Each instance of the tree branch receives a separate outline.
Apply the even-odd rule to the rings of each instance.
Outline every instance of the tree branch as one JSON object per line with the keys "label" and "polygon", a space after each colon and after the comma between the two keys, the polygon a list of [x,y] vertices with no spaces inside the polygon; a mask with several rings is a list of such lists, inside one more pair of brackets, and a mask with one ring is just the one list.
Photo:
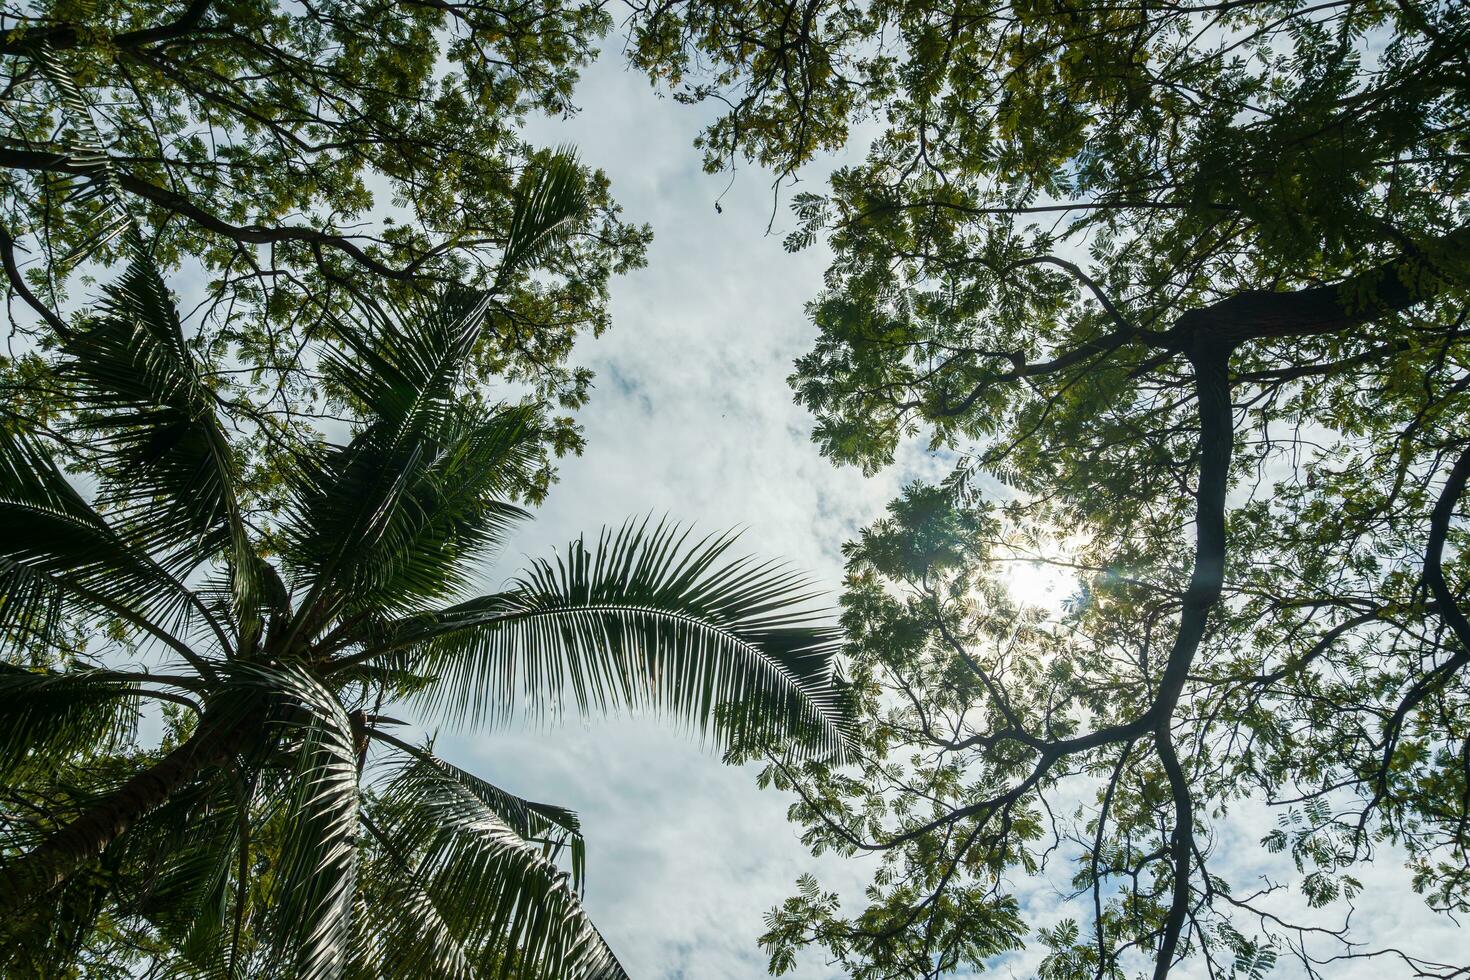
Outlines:
{"label": "tree branch", "polygon": [[[375,258],[350,238],[306,227],[290,226],[235,225],[223,220],[183,195],[128,174],[118,169],[114,175],[120,189],[187,219],[205,229],[245,244],[274,244],[294,242],[332,248],[345,254],[368,271],[385,278],[406,281],[422,278],[419,269],[437,253],[432,249],[401,267],[395,267]],[[89,176],[97,170],[95,164],[83,164],[64,154],[0,147],[0,167],[29,171],[63,173]]]}
{"label": "tree branch", "polygon": [[[133,48],[184,37],[198,29],[212,0],[192,0],[183,14],[173,22],[150,28],[127,31],[111,36],[109,43],[118,48]],[[58,50],[73,47],[82,42],[82,33],[75,24],[61,24],[45,27],[32,28],[6,37],[0,44],[0,55],[11,56],[28,55],[44,45]]]}

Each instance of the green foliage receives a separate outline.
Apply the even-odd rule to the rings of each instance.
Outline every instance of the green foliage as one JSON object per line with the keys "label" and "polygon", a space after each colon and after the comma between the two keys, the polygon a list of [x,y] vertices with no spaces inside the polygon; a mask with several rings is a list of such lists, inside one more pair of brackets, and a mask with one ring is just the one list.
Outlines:
{"label": "green foliage", "polygon": [[[142,253],[102,309],[65,342],[64,376],[78,410],[44,431],[9,416],[0,428],[0,609],[6,667],[0,674],[0,905],[0,973],[63,977],[97,962],[153,967],[177,977],[285,976],[306,978],[428,976],[612,980],[626,975],[580,905],[586,855],[575,814],[519,798],[393,735],[385,708],[410,697],[433,718],[480,722],[514,704],[559,705],[570,677],[612,686],[574,687],[580,708],[657,710],[740,749],[807,758],[839,751],[846,733],[832,630],[809,610],[809,587],[783,568],[725,557],[729,536],[693,544],[672,529],[630,525],[591,551],[575,542],[567,565],[536,564],[509,592],[463,601],[474,565],[523,513],[510,502],[532,486],[541,419],[534,404],[492,407],[468,396],[480,340],[506,313],[495,293],[446,288],[439,302],[336,326],[345,343],[321,358],[356,414],[346,439],[294,442],[282,464],[290,506],[241,517],[242,471],[221,408],[208,394],[157,272]],[[586,209],[576,163],[562,157],[522,180],[498,285],[550,255],[544,245]],[[91,503],[58,469],[52,454],[70,439],[85,439],[103,479]],[[138,744],[131,727],[144,702],[176,709],[157,748]],[[110,669],[120,651],[156,666],[147,671]],[[87,651],[57,645],[75,633]]]}
{"label": "green foliage", "polygon": [[[599,4],[542,0],[440,4],[339,0],[301,5],[265,0],[27,0],[4,3],[6,82],[0,97],[0,234],[13,327],[34,347],[58,343],[99,267],[128,264],[139,239],[160,267],[198,273],[205,287],[189,340],[202,384],[232,407],[231,425],[277,437],[335,409],[338,392],[320,385],[302,351],[335,340],[339,321],[381,305],[396,308],[429,301],[449,286],[495,291],[502,315],[481,337],[466,368],[472,375],[509,377],[568,410],[586,403],[591,375],[565,363],[576,336],[606,329],[609,278],[642,264],[650,231],[624,221],[602,173],[527,141],[522,128],[534,117],[571,115],[575,83],[613,19]],[[537,209],[516,206],[523,177],[549,165],[561,166],[564,179],[538,184],[551,206],[572,194],[582,205],[551,228],[535,228]],[[570,418],[557,417],[544,430],[547,454],[579,450],[580,433]],[[269,480],[270,452],[237,438],[235,450]]]}
{"label": "green foliage", "polygon": [[[817,338],[790,378],[798,401],[816,413],[815,441],[836,462],[878,470],[913,436],[968,456],[943,488],[913,487],[851,547],[845,610],[862,739],[853,768],[775,765],[766,778],[801,794],[792,814],[814,848],[880,854],[866,908],[835,910],[815,883],[781,911],[767,940],[779,969],[804,945],[822,945],[851,971],[926,978],[953,969],[960,930],[945,899],[978,887],[1000,901],[1015,876],[1069,870],[1085,920],[1030,925],[1048,977],[1164,976],[1187,959],[1212,976],[1261,976],[1289,951],[1312,976],[1339,970],[1331,956],[1385,955],[1406,972],[1454,972],[1401,952],[1362,949],[1345,928],[1310,933],[1253,887],[1231,889],[1218,852],[1248,807],[1294,812],[1265,844],[1296,861],[1296,905],[1345,908],[1360,890],[1353,870],[1387,845],[1403,848],[1432,907],[1463,911],[1470,879],[1465,757],[1470,652],[1463,492],[1470,473],[1466,312],[1470,297],[1470,61],[1470,9],[1434,1],[1311,4],[1292,0],[1217,5],[1035,2],[711,3],[639,6],[632,23],[633,59],[685,99],[719,107],[701,142],[712,170],[755,159],[788,176],[819,151],[872,135],[860,161],[836,170],[824,192],[795,195],[789,248],[831,247],[825,288],[808,307]],[[1009,569],[1037,559],[1077,582],[1063,608],[1039,612],[1008,594]]]}
{"label": "green foliage", "polygon": [[432,615],[388,625],[386,642],[414,669],[433,673],[442,681],[427,693],[438,711],[474,721],[506,715],[518,706],[555,715],[566,711],[568,699],[577,711],[648,710],[668,712],[738,755],[767,745],[773,733],[784,732],[815,753],[838,754],[844,742],[841,690],[832,684],[831,666],[836,647],[835,632],[818,628],[794,602],[813,598],[800,576],[781,566],[746,558],[722,561],[734,543],[734,535],[712,536],[690,544],[689,533],[671,525],[630,522],[616,533],[604,531],[594,551],[578,540],[555,563],[539,560],[508,591],[473,600]]}
{"label": "green foliage", "polygon": [[[1157,4],[848,2],[632,4],[629,56],[683,100],[725,106],[700,141],[712,170],[751,158],[788,176],[815,154],[872,131],[865,157],[794,201],[793,249],[826,242],[834,261],[810,312],[818,337],[790,380],[834,461],[880,469],[911,436],[972,455],[944,487],[914,486],[850,548],[845,622],[854,687],[841,695],[829,674],[831,636],[782,610],[804,590],[765,565],[718,562],[727,545],[633,525],[531,570],[506,593],[465,600],[462,568],[546,489],[545,447],[576,448],[568,422],[465,398],[468,382],[498,372],[576,408],[589,380],[562,363],[576,330],[601,328],[607,277],[640,261],[645,235],[620,223],[601,177],[520,141],[511,120],[561,106],[607,14],[601,7],[331,4],[289,9],[253,1],[174,5],[55,4],[7,36],[5,254],[34,241],[45,258],[11,292],[56,306],[75,262],[151,249],[166,264],[192,255],[215,277],[207,327],[182,345],[156,282],[134,270],[91,321],[31,331],[89,369],[7,361],[0,625],[16,661],[56,673],[88,635],[165,646],[194,669],[163,684],[85,674],[75,690],[206,703],[236,660],[307,672],[347,712],[354,747],[379,739],[375,699],[415,698],[459,721],[532,709],[658,707],[712,736],[735,758],[768,754],[767,782],[799,794],[792,813],[813,849],[880,855],[864,908],[845,909],[812,878],[770,918],[771,969],[815,943],[856,976],[922,977],[985,965],[1034,936],[1046,977],[1119,977],[1201,958],[1214,976],[1265,976],[1286,950],[1311,969],[1328,955],[1218,871],[1218,848],[1242,808],[1280,811],[1262,847],[1294,862],[1300,903],[1337,908],[1360,892],[1354,869],[1387,845],[1403,849],[1432,908],[1470,910],[1466,556],[1470,98],[1470,18],[1463,4],[1432,2]],[[137,854],[170,853],[195,789],[250,866],[221,892],[218,860],[179,873],[176,893],[219,910],[188,929],[163,911],[145,913],[168,941],[257,969],[285,950],[349,971],[552,972],[538,937],[601,964],[593,932],[535,917],[494,889],[495,935],[459,901],[497,868],[557,909],[571,893],[521,833],[535,811],[431,767],[379,797],[360,793],[359,905],[344,961],[342,931],[242,914],[334,859],[339,794],[286,792],[299,752],[342,751],[343,726],[279,676],[252,783],[229,799],[218,761],[53,892],[44,950],[84,957],[141,910]],[[1091,921],[1030,924],[1008,883],[1063,865]],[[126,714],[37,698],[23,730],[71,747]],[[126,781],[131,765],[80,758],[44,799],[74,815]],[[1061,611],[1035,610],[1011,595],[1006,570],[1038,559],[1079,580]],[[360,422],[346,443],[309,446],[275,400],[347,409]],[[209,426],[220,401],[258,427],[234,446],[239,488]],[[382,180],[409,221],[351,237]],[[102,478],[96,506],[59,475],[57,453]],[[847,765],[830,755],[846,698],[860,715]],[[307,924],[341,896],[306,892],[296,910]],[[207,589],[184,588],[185,570],[208,562],[219,574]],[[325,343],[320,387],[294,356]],[[213,745],[215,728],[187,724],[178,743]],[[31,848],[51,817],[6,831]],[[57,422],[86,434],[87,446],[56,444]],[[446,835],[432,834],[414,806],[444,815]],[[218,370],[229,359],[260,373],[244,382]],[[1396,966],[1440,969],[1400,950]],[[291,830],[318,825],[313,852]],[[293,451],[260,461],[271,439]]]}
{"label": "green foliage", "polygon": [[[1126,411],[1118,381],[1150,358],[1137,344],[1107,344],[1078,361],[1065,402],[1047,401],[1056,420],[1041,418],[1015,378],[1016,369],[1103,343],[1124,320],[1132,330],[1164,329],[1183,311],[1243,292],[1338,281],[1397,254],[1411,258],[1398,274],[1465,280],[1464,237],[1441,241],[1465,224],[1465,47],[1470,28],[1462,5],[1431,2],[1318,6],[1294,2],[1249,3],[1219,9],[1181,5],[883,2],[863,5],[834,0],[813,5],[713,3],[647,7],[633,23],[636,61],[696,99],[711,98],[726,108],[703,137],[710,165],[726,166],[740,155],[791,170],[869,119],[878,131],[864,161],[837,171],[826,194],[797,194],[793,248],[824,238],[836,253],[825,293],[810,308],[821,337],[791,378],[800,400],[818,415],[818,442],[836,459],[872,468],[888,463],[899,440],[923,429],[941,444],[1027,431],[1039,422],[1058,432],[1110,411]],[[1282,362],[1331,362],[1372,350],[1385,336],[1372,332],[1287,339],[1271,352]],[[1045,460],[1010,460],[1012,472],[1041,476]],[[1363,282],[1350,303],[1372,306],[1375,291]],[[1173,370],[1167,362],[1148,368],[1166,384]]]}
{"label": "green foliage", "polygon": [[6,728],[0,735],[0,777],[21,783],[50,773],[59,759],[85,759],[105,755],[123,746],[131,736],[137,711],[132,683],[103,672],[78,671],[59,675],[34,672],[0,663],[0,700],[6,704]]}
{"label": "green foliage", "polygon": [[113,471],[98,495],[97,506],[107,511],[141,510],[147,518],[127,520],[136,545],[154,551],[194,544],[202,538],[206,554],[232,542],[240,522],[234,490],[239,481],[239,465],[215,419],[214,394],[200,377],[166,287],[150,263],[136,259],[117,282],[107,286],[96,315],[62,342],[65,357],[58,372],[78,413],[77,434],[101,446]]}

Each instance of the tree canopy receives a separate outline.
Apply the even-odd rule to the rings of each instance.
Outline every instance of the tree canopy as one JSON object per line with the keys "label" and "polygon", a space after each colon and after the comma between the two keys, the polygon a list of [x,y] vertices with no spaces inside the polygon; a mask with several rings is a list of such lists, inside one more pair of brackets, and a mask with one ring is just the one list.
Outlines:
{"label": "tree canopy", "polygon": [[[1470,912],[1470,562],[1465,553],[1470,246],[1470,9],[1447,0],[1246,0],[1212,3],[1099,0],[636,2],[627,7],[628,58],[682,100],[718,108],[700,143],[712,171],[752,160],[791,180],[821,152],[872,140],[822,191],[795,194],[791,249],[828,244],[834,260],[809,312],[818,337],[791,377],[797,399],[817,416],[816,442],[838,463],[881,469],[911,437],[966,456],[942,486],[915,485],[850,547],[845,619],[863,724],[855,763],[771,757],[767,779],[798,794],[793,813],[813,847],[882,855],[863,909],[846,909],[813,878],[771,916],[767,944],[778,972],[805,946],[821,945],[857,977],[937,977],[1040,939],[1045,978],[1163,976],[1192,958],[1213,975],[1259,976],[1285,955],[1318,976],[1339,956],[1382,955],[1423,976],[1457,974],[1406,949],[1362,949],[1348,929],[1305,923],[1283,909],[1281,888],[1229,880],[1219,854],[1261,806],[1278,821],[1261,843],[1295,863],[1297,904],[1338,907],[1355,899],[1363,861],[1403,858],[1432,910]],[[496,288],[495,329],[475,346],[472,373],[501,372],[576,406],[588,380],[560,366],[573,333],[601,326],[607,276],[640,261],[645,234],[622,223],[597,174],[586,174],[591,201],[535,266],[496,272],[514,232],[511,188],[548,157],[515,134],[522,114],[559,110],[610,14],[600,6],[343,3],[50,4],[17,12],[6,36],[4,250],[11,291],[45,319],[41,342],[62,343],[66,278],[121,255],[120,221],[137,220],[154,255],[208,268],[214,305],[198,346],[213,386],[257,386],[262,366],[278,387],[225,392],[235,412],[261,420],[318,383],[343,407],[371,406],[378,394],[295,356],[316,338],[345,344],[349,359],[375,355],[338,332],[346,307],[404,304],[446,285]],[[1037,931],[1009,884],[1061,861],[1089,915]],[[1029,609],[1005,585],[1015,561],[1049,562],[1077,578],[1077,593],[1058,612]],[[210,523],[213,544],[249,581],[253,544]],[[10,364],[20,396],[58,390],[45,362]],[[404,217],[364,233],[352,223],[387,200]],[[342,536],[278,543],[294,563]],[[547,425],[542,441],[575,445],[567,423]],[[421,599],[442,584],[406,563]],[[303,584],[330,577],[301,565]]]}
{"label": "tree canopy", "polygon": [[[791,176],[818,152],[875,133],[862,161],[837,170],[825,192],[795,195],[792,249],[823,241],[835,252],[823,291],[809,307],[819,337],[790,380],[817,417],[816,441],[835,461],[879,469],[910,436],[968,456],[944,487],[915,486],[851,547],[846,612],[855,672],[865,696],[864,761],[856,769],[774,766],[768,777],[803,794],[793,813],[815,847],[886,854],[865,908],[844,912],[815,880],[772,916],[768,943],[779,971],[803,945],[822,944],[858,977],[929,977],[984,962],[1028,936],[1028,920],[1006,882],[1065,860],[1090,916],[1044,931],[1046,977],[1164,976],[1183,959],[1206,958],[1211,975],[1256,975],[1290,952],[1311,975],[1331,975],[1325,958],[1381,952],[1428,976],[1459,968],[1344,944],[1352,933],[1284,916],[1275,891],[1221,877],[1219,850],[1256,803],[1281,819],[1263,845],[1291,855],[1306,905],[1352,899],[1360,861],[1406,858],[1431,908],[1462,913],[1470,900],[1467,698],[1470,691],[1463,492],[1470,469],[1465,315],[1470,273],[1470,14],[1462,4],[1428,2],[920,3],[647,4],[636,23],[635,57],[692,101],[717,100],[721,114],[701,139],[712,170],[752,159]],[[1078,594],[1050,619],[1005,594],[1006,568],[1031,558],[1058,564],[1078,578]]]}
{"label": "tree canopy", "polygon": [[[0,100],[0,240],[14,325],[42,345],[77,305],[87,274],[120,260],[120,227],[135,222],[164,269],[181,265],[204,280],[201,309],[189,311],[216,387],[257,424],[282,428],[321,408],[320,381],[304,354],[329,336],[335,316],[370,303],[408,301],[448,284],[484,288],[500,266],[517,180],[551,152],[528,141],[522,127],[529,116],[571,113],[573,86],[611,20],[598,4],[330,2],[286,5],[269,0],[70,2],[6,3],[0,49],[8,71]],[[590,205],[532,275],[498,284],[496,324],[476,352],[477,372],[524,383],[568,409],[584,403],[590,376],[564,365],[575,336],[605,329],[608,278],[641,263],[649,231],[622,221],[600,172],[585,168]],[[563,451],[578,445],[572,420],[551,418],[547,441]]]}

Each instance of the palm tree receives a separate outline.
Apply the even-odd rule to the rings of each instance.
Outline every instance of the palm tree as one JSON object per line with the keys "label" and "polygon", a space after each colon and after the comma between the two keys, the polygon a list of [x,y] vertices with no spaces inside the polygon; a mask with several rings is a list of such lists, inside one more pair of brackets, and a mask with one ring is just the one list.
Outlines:
{"label": "palm tree", "polygon": [[[293,446],[286,472],[290,502],[266,529],[243,505],[242,465],[160,276],[141,253],[88,321],[63,336],[61,376],[75,402],[76,433],[102,455],[104,476],[90,500],[61,473],[49,437],[13,421],[0,428],[0,748],[1,972],[15,976],[79,954],[103,923],[141,923],[180,976],[601,978],[625,975],[580,905],[583,840],[570,810],[523,800],[434,756],[431,745],[397,735],[387,709],[396,702],[443,723],[481,724],[562,711],[652,710],[674,716],[730,752],[773,746],[814,757],[838,753],[845,738],[831,631],[805,611],[806,585],[783,567],[730,556],[730,535],[695,540],[672,525],[630,524],[532,566],[503,591],[467,599],[474,566],[524,514],[511,500],[536,463],[538,411],[528,406],[487,407],[464,397],[467,358],[494,314],[492,296],[450,291],[434,306],[344,327],[321,367],[359,412],[350,439]],[[524,179],[503,261],[505,273],[531,263],[558,227],[583,206],[578,168],[562,157]],[[116,670],[63,654],[77,631],[101,631],[157,653],[150,669]],[[143,704],[162,704],[176,721],[156,752],[127,752]],[[49,651],[50,666],[21,662],[34,650]]]}

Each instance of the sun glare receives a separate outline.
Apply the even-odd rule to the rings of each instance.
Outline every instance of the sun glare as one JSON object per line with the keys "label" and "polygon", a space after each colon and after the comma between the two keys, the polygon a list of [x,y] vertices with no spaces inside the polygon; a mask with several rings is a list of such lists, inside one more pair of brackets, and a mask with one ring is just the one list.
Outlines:
{"label": "sun glare", "polygon": [[1033,560],[1015,560],[1005,572],[1003,578],[1013,599],[1022,604],[1040,606],[1049,610],[1060,610],[1063,601],[1075,593],[1079,584],[1075,571],[1052,563]]}

